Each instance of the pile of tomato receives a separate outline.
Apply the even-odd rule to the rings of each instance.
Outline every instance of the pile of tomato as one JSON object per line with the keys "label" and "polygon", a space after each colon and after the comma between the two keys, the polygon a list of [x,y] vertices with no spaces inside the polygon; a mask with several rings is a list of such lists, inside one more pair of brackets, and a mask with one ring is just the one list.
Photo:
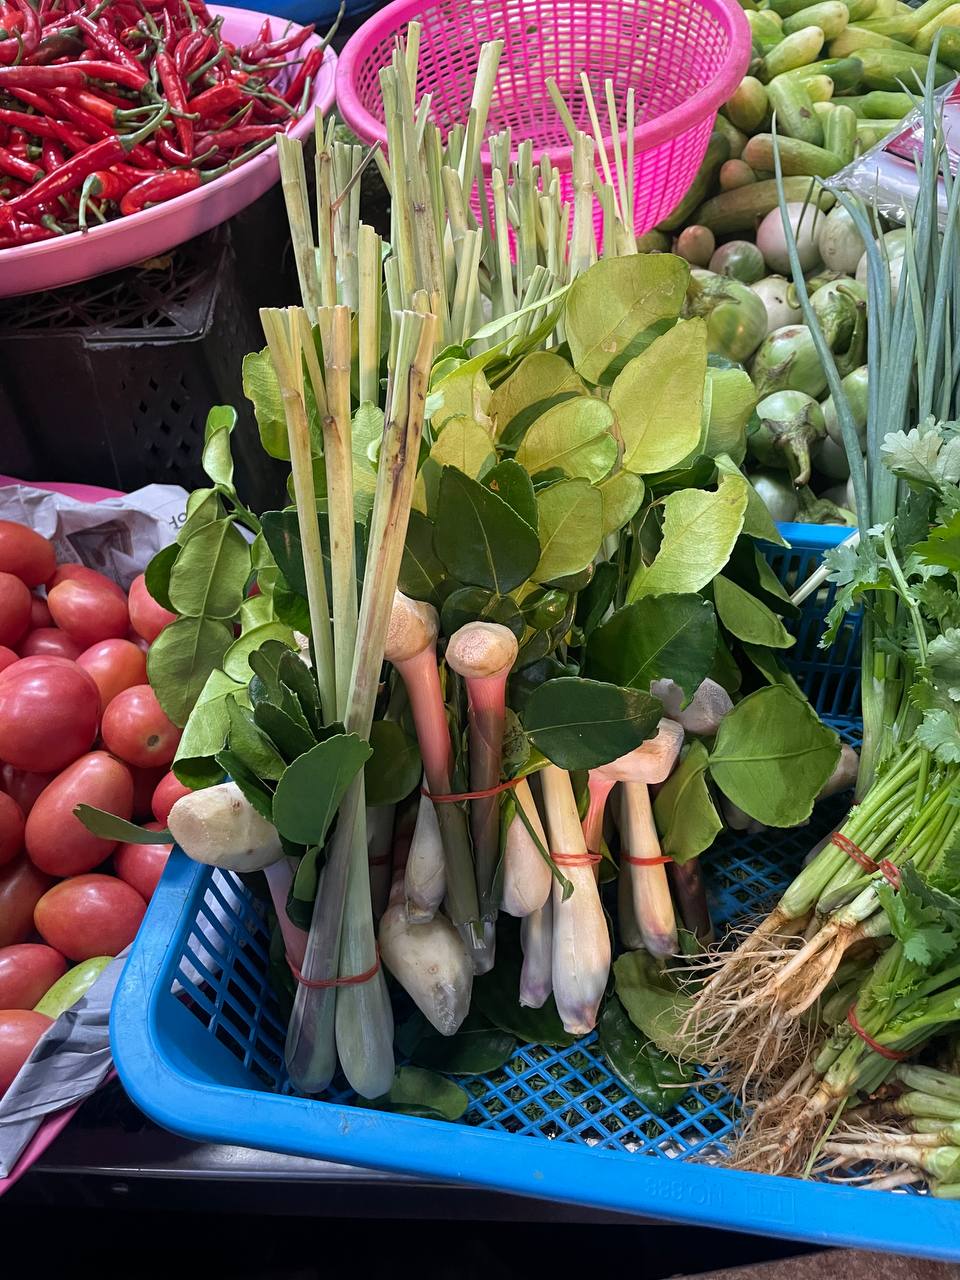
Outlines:
{"label": "pile of tomato", "polygon": [[58,563],[52,543],[22,524],[0,520],[0,1095],[4,1092],[55,1013],[80,996],[108,960],[132,942],[171,848],[167,845],[118,844],[91,834],[73,813],[80,803],[162,829],[172,805],[186,790],[169,770],[182,733],[165,715],[147,681],[146,653],[159,632],[176,617],[153,601],[140,575],[127,592],[106,576],[82,564]]}

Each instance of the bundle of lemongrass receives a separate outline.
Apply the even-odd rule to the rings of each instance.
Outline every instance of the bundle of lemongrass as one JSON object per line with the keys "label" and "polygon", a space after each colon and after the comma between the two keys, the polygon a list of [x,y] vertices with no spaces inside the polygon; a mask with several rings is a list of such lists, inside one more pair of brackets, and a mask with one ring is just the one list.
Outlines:
{"label": "bundle of lemongrass", "polygon": [[[864,742],[856,804],[838,830],[792,883],[773,912],[731,951],[713,958],[708,978],[695,998],[687,1026],[704,1060],[726,1068],[756,1106],[738,1157],[748,1166],[793,1173],[808,1166],[832,1114],[883,1082],[898,1054],[914,1052],[951,1019],[956,977],[941,952],[920,940],[927,925],[952,941],[954,899],[922,885],[944,881],[960,836],[960,709],[947,668],[960,633],[956,565],[945,553],[960,504],[960,446],[957,439],[957,322],[960,317],[956,220],[960,196],[937,119],[932,80],[927,80],[924,145],[899,292],[894,302],[879,232],[861,204],[838,192],[868,245],[870,265],[869,333],[872,376],[865,466],[839,377],[806,292],[792,229],[782,201],[783,222],[798,294],[824,364],[841,421],[862,520],[861,536],[827,555],[827,575],[838,589],[824,644],[831,644],[844,611],[862,605],[862,691]],[[836,1027],[825,1012],[841,989],[851,1014]],[[868,961],[852,989],[843,983],[847,963]],[[938,229],[938,189],[942,183],[949,210],[943,235]],[[912,892],[901,890],[909,873]]]}

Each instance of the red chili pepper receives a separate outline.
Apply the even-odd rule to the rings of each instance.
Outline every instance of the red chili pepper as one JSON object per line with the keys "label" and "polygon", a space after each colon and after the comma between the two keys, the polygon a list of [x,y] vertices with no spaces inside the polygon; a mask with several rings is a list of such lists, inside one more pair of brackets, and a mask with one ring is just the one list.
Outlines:
{"label": "red chili pepper", "polygon": [[[187,102],[186,93],[172,57],[166,50],[159,50],[156,56],[155,63],[162,88],[171,107],[175,112],[187,112]],[[183,115],[176,115],[175,126],[182,150],[188,157],[193,155],[193,121],[185,119]]]}
{"label": "red chili pepper", "polygon": [[84,72],[77,67],[43,66],[21,65],[17,66],[0,66],[0,89],[12,88],[14,86],[37,90],[71,87],[82,88],[86,82]]}
{"label": "red chili pepper", "polygon": [[62,58],[69,59],[83,57],[83,49],[77,37],[65,31],[45,35],[30,58],[30,65],[48,65]]}
{"label": "red chili pepper", "polygon": [[0,248],[11,247],[52,238],[58,234],[54,229],[23,220],[15,219],[8,224],[0,225]]}
{"label": "red chili pepper", "polygon": [[124,215],[140,211],[150,205],[157,204],[194,190],[238,167],[272,144],[272,138],[261,141],[217,169],[201,172],[195,168],[172,170],[148,179],[134,187],[122,198],[119,211]]}
{"label": "red chili pepper", "polygon": [[19,157],[9,148],[0,147],[0,172],[4,173],[28,183],[34,183],[44,176],[43,168]]}
{"label": "red chili pepper", "polygon": [[284,101],[293,106],[298,106],[303,95],[307,80],[315,75],[323,61],[324,51],[322,47],[315,47],[309,51],[297,72],[292,79],[286,91],[282,94]]}
{"label": "red chili pepper", "polygon": [[198,138],[197,151],[204,151],[213,147],[225,152],[273,137],[282,130],[284,126],[277,124],[268,125],[250,125],[224,129]]}
{"label": "red chili pepper", "polygon": [[138,77],[140,88],[149,82],[149,77],[133,56],[127,51],[119,40],[111,33],[85,15],[77,14],[76,23],[95,45],[112,60]]}
{"label": "red chili pepper", "polygon": [[120,64],[94,59],[70,63],[60,63],[60,70],[78,69],[88,79],[111,83],[137,91],[142,90],[149,81],[141,67],[135,73]]}
{"label": "red chili pepper", "polygon": [[235,81],[231,81],[206,90],[190,99],[187,104],[187,110],[192,113],[198,113],[201,119],[208,118],[219,112],[227,111],[238,105],[247,96],[242,86]]}
{"label": "red chili pepper", "polygon": [[180,37],[173,51],[174,62],[179,75],[184,75],[189,68],[193,56],[206,40],[206,36],[201,31],[188,31]]}
{"label": "red chili pepper", "polygon": [[23,30],[18,30],[13,37],[0,41],[0,65],[7,66],[18,63],[31,55],[39,43],[41,35],[41,28],[39,16],[27,0],[13,0],[23,19]]}
{"label": "red chili pepper", "polygon": [[75,188],[90,173],[125,161],[140,143],[159,127],[168,112],[165,108],[135,133],[124,137],[115,136],[101,139],[70,158],[60,169],[37,182],[30,190],[0,209],[0,216],[28,212],[40,204]]}
{"label": "red chili pepper", "polygon": [[48,175],[65,162],[65,154],[63,148],[52,138],[46,137],[43,142],[41,150],[41,162],[45,171]]}
{"label": "red chili pepper", "polygon": [[[98,140],[113,138],[116,133],[115,127],[100,120],[81,107],[66,94],[56,94],[56,104],[62,114],[66,115],[80,130]],[[131,159],[144,168],[153,169],[162,169],[164,165],[142,144],[138,144],[131,154]],[[83,147],[88,145],[85,141]]]}
{"label": "red chili pepper", "polygon": [[309,24],[296,30],[287,36],[271,43],[265,43],[258,41],[246,46],[242,46],[239,51],[241,58],[247,62],[261,62],[265,60],[279,57],[299,48],[315,31],[313,24]]}

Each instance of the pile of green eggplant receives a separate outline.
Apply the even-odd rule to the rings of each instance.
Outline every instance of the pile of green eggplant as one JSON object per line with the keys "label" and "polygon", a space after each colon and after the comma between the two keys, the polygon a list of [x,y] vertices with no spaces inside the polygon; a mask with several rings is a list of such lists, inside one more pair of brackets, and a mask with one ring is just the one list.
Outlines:
{"label": "pile of green eggplant", "polygon": [[[892,0],[741,0],[753,32],[753,60],[737,91],[720,112],[702,165],[688,193],[668,218],[644,238],[643,248],[680,253],[693,267],[686,312],[707,320],[712,365],[708,441],[748,464],[755,485],[777,520],[855,525],[856,514],[839,427],[822,367],[793,288],[773,171],[774,121],[790,215],[815,310],[833,351],[861,432],[866,428],[866,247],[848,214],[815,179],[831,177],[894,129],[913,107],[938,33],[936,84],[950,83],[960,70],[960,1],[928,0],[917,8]],[[882,234],[894,292],[898,283],[906,232],[896,227]]]}

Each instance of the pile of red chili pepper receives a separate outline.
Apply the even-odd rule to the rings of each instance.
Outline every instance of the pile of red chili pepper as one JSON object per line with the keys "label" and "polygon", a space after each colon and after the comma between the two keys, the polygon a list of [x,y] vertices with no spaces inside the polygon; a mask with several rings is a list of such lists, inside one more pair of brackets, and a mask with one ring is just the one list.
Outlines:
{"label": "pile of red chili pepper", "polygon": [[239,47],[222,37],[222,18],[212,16],[202,0],[0,0],[0,249],[51,238],[141,210],[197,188],[240,165],[273,143],[275,133],[286,130],[306,109],[331,31],[322,43],[301,52],[314,27],[291,26],[275,37],[266,19],[255,40]]}

